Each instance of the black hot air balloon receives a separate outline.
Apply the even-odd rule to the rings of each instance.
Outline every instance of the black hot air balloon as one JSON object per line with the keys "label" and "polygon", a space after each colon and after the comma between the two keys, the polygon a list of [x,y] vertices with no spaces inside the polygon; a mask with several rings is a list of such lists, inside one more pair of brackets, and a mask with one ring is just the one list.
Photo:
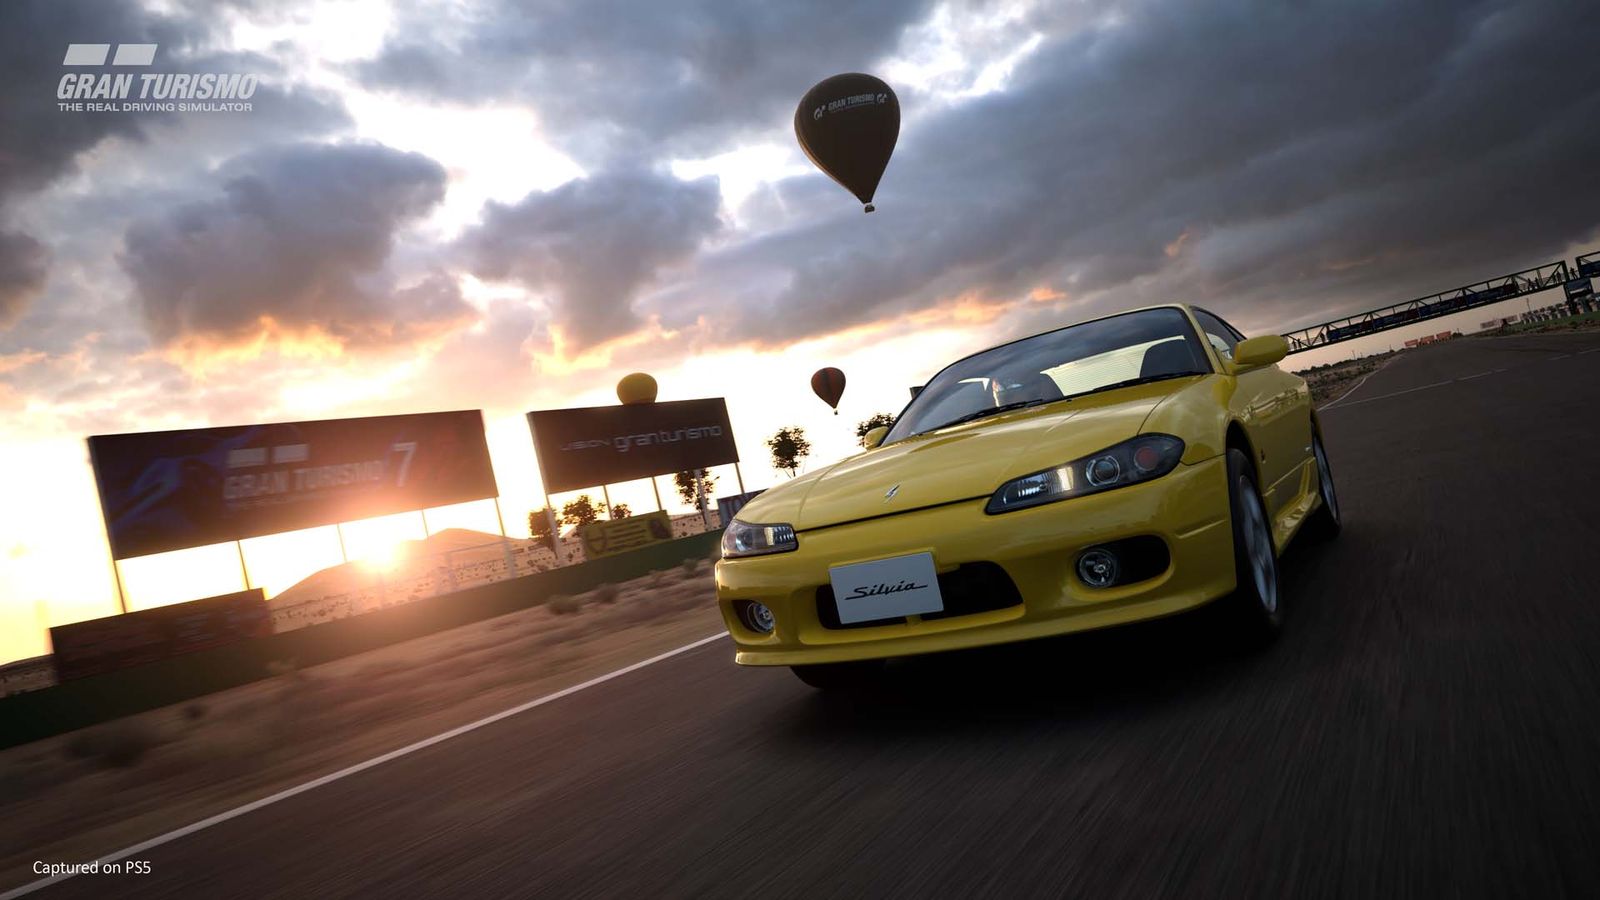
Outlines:
{"label": "black hot air balloon", "polygon": [[866,213],[874,210],[872,198],[897,142],[900,120],[899,101],[890,87],[873,75],[850,73],[830,77],[813,86],[802,98],[795,114],[795,131],[801,148],[815,165],[864,202]]}
{"label": "black hot air balloon", "polygon": [[837,415],[837,405],[844,391],[846,381],[844,373],[840,369],[833,367],[826,367],[816,371],[811,378],[811,386],[816,395],[834,409],[834,414]]}

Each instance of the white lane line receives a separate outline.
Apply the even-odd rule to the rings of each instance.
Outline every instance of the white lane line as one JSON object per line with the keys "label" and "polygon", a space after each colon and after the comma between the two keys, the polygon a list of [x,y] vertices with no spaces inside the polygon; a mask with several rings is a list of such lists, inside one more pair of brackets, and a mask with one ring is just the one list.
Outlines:
{"label": "white lane line", "polygon": [[1593,348],[1586,350],[1580,351],[1575,355],[1585,355],[1591,353],[1600,352],[1600,347]]}
{"label": "white lane line", "polygon": [[[1410,393],[1505,372],[1507,368],[1498,368],[1487,371],[1386,394],[1345,403],[1344,407],[1385,399]],[[1363,378],[1356,386],[1336,400],[1318,408],[1319,411],[1325,411],[1340,403],[1364,383],[1367,379]],[[1564,354],[1543,358],[1538,361],[1551,361],[1570,358],[1571,356],[1600,351],[1599,347],[1573,354]],[[1369,378],[1382,368],[1366,376]]]}
{"label": "white lane line", "polygon": [[1396,357],[1392,356],[1376,369],[1369,373],[1348,390],[1332,401],[1318,408],[1319,411],[1329,409],[1346,399],[1364,384],[1371,377],[1384,369]]}
{"label": "white lane line", "polygon": [[[1403,390],[1355,401],[1345,405],[1345,407],[1376,401],[1414,392],[1430,389],[1455,383],[1455,380],[1448,380]],[[0,900],[5,900],[1,896]]]}
{"label": "white lane line", "polygon": [[[611,672],[532,700],[291,788],[191,824],[97,859],[101,866],[151,849],[243,815],[473,731],[695,649],[728,636],[724,631]],[[37,880],[1,894],[0,900],[12,900],[53,884],[75,877],[75,873],[57,875]]]}

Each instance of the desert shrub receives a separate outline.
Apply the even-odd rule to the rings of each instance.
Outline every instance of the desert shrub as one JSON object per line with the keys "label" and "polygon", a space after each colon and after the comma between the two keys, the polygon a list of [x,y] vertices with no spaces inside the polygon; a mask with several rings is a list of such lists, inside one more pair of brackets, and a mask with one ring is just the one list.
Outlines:
{"label": "desert shrub", "polygon": [[617,585],[612,583],[603,583],[596,588],[593,592],[593,596],[596,601],[603,604],[612,604],[617,601],[620,591]]}
{"label": "desert shrub", "polygon": [[698,573],[702,561],[698,558],[687,558],[682,561],[681,566],[682,571],[685,576],[692,576]]}
{"label": "desert shrub", "polygon": [[558,594],[552,596],[548,601],[548,605],[552,612],[561,615],[575,614],[581,610],[581,598]]}
{"label": "desert shrub", "polygon": [[192,722],[201,720],[208,714],[208,708],[204,703],[196,701],[188,704],[183,708],[183,714],[186,719]]}

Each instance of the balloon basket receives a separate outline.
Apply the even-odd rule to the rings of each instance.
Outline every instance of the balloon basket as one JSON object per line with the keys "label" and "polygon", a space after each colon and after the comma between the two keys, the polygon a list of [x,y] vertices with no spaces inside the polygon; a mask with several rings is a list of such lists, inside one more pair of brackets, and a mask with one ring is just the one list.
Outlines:
{"label": "balloon basket", "polygon": [[875,206],[871,203],[867,203],[864,207],[864,213],[870,213],[875,211]]}

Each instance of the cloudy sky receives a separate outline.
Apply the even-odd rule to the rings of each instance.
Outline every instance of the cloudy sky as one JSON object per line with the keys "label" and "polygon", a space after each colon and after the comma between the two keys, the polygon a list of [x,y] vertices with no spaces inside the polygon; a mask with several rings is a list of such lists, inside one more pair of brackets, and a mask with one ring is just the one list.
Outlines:
{"label": "cloudy sky", "polygon": [[[773,481],[760,440],[783,423],[807,426],[821,462],[848,452],[855,420],[901,407],[906,391],[953,357],[996,341],[1120,308],[1178,299],[1202,302],[1249,333],[1287,329],[1599,248],[1600,16],[1591,4],[1454,2],[872,2],[483,2],[154,3],[10,0],[0,13],[0,441],[6,461],[0,505],[0,633],[113,612],[111,573],[82,438],[95,433],[454,408],[484,408],[507,520],[514,532],[541,493],[521,411],[608,402],[617,376],[641,368],[658,376],[663,399],[727,396],[751,487]],[[841,71],[873,71],[900,93],[902,134],[872,215],[806,163],[792,136],[793,106],[812,82]],[[153,72],[252,73],[260,80],[248,113],[62,112],[55,96],[68,43],[158,43]],[[807,393],[808,373],[832,363],[852,378],[838,419]],[[127,571],[136,606],[189,598],[162,593],[172,570]],[[331,560],[296,549],[279,582]],[[193,583],[204,594],[234,589],[238,571]],[[195,550],[172,566],[200,573],[217,558]],[[461,511],[461,523],[493,528],[482,509]],[[0,658],[44,650],[32,637]],[[650,507],[648,488],[620,496]]]}

